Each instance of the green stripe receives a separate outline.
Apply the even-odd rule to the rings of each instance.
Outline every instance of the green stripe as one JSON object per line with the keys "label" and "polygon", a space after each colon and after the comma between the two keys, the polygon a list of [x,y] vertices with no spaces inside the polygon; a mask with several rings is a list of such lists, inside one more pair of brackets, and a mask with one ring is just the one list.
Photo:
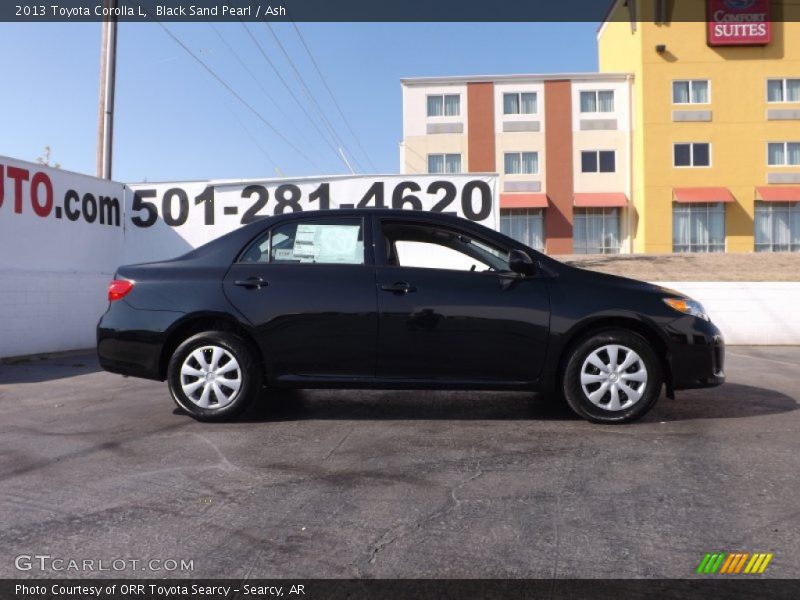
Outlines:
{"label": "green stripe", "polygon": [[712,574],[717,572],[718,570],[721,566],[726,556],[726,552],[725,554],[724,552],[719,554],[719,557],[713,567],[711,571]]}
{"label": "green stripe", "polygon": [[711,554],[708,553],[707,552],[701,562],[697,568],[696,573],[700,574],[701,573],[703,572],[706,565],[711,557]]}

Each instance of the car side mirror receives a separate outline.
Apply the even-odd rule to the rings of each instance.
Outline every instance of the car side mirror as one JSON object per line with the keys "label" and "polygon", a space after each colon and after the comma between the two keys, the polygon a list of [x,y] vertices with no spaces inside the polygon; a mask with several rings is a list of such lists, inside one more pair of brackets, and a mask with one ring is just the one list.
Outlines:
{"label": "car side mirror", "polygon": [[510,270],[521,275],[528,276],[536,274],[536,265],[527,253],[521,250],[514,249],[509,252],[509,266]]}

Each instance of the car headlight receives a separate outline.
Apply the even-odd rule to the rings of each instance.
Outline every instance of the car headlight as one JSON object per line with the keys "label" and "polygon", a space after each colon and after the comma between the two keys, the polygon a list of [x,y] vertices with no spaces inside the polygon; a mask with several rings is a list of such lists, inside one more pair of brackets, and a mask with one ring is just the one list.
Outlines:
{"label": "car headlight", "polygon": [[687,314],[709,321],[710,319],[703,306],[700,302],[687,298],[673,298],[663,298],[663,301],[669,306],[675,310],[682,313]]}

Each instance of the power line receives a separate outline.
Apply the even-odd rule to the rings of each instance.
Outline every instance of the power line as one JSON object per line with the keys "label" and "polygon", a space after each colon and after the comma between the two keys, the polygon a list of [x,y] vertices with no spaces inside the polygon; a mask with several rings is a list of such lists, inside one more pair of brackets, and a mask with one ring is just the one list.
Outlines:
{"label": "power line", "polygon": [[[300,85],[302,90],[321,119],[323,124],[328,130],[342,152],[347,148],[333,125],[330,121],[308,85],[291,57],[272,27],[268,22],[264,22],[264,24],[272,36],[294,73]],[[350,153],[354,161],[359,166],[359,170],[363,171],[353,153]]]}
{"label": "power line", "polygon": [[[258,49],[262,56],[272,69],[278,78],[290,94],[294,100],[309,120],[337,158],[337,159],[342,160],[335,147],[331,142],[317,123],[311,116],[301,102],[263,48],[261,44],[246,25],[243,21],[239,21],[246,32]],[[342,161],[346,165],[346,161]]]}
{"label": "power line", "polygon": [[329,94],[338,112],[350,133],[372,169],[375,173],[377,170],[369,155],[364,148],[358,136],[355,132],[349,121],[346,117],[330,86],[327,81],[320,68],[305,39],[298,27],[296,23],[292,20],[292,24],[316,71]]}
{"label": "power line", "polygon": [[253,113],[258,119],[301,156],[307,160],[313,167],[318,168],[314,161],[303,152],[293,143],[270,123],[268,120],[243,98],[223,79],[215,72],[160,21],[157,21],[158,25],[180,46],[197,62],[224,87],[241,103]]}
{"label": "power line", "polygon": [[279,170],[278,164],[268,151],[260,144],[258,140],[246,126],[236,113],[232,107],[226,107],[247,136],[272,164],[276,171]]}
{"label": "power line", "polygon": [[[246,64],[239,54],[225,38],[219,30],[212,22],[208,25],[213,29],[215,33],[241,66],[258,86],[267,98],[275,107],[287,121],[290,121],[290,117],[280,106],[276,100],[261,81]],[[294,129],[300,134],[300,129],[295,126]],[[308,140],[304,138],[302,140],[308,144]]]}

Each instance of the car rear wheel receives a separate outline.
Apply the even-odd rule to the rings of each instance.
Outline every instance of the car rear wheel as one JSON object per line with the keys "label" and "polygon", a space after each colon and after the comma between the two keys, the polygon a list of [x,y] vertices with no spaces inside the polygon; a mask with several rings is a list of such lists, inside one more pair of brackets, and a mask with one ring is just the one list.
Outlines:
{"label": "car rear wheel", "polygon": [[656,353],[647,340],[637,333],[620,329],[609,329],[592,334],[576,345],[569,355],[564,373],[563,384],[564,396],[574,412],[591,421],[601,423],[619,423],[632,421],[641,417],[651,409],[659,397],[663,381],[663,375],[660,361]]}
{"label": "car rear wheel", "polygon": [[253,357],[253,353],[245,341],[233,333],[224,331],[206,331],[192,336],[179,345],[172,356],[168,368],[168,381],[170,392],[177,405],[199,421],[220,421],[227,420],[241,413],[257,396],[262,380],[261,370]]}

